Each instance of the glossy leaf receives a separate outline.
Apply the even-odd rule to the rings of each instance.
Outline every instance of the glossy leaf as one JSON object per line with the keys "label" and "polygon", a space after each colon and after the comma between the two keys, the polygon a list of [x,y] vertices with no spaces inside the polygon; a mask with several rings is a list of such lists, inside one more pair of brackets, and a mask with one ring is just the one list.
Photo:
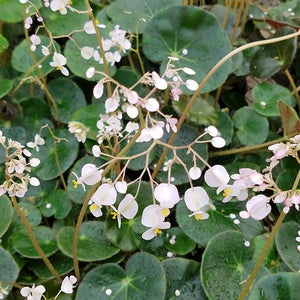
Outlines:
{"label": "glossy leaf", "polygon": [[0,81],[0,98],[1,98],[7,94],[8,94],[10,90],[11,90],[13,85],[12,86],[12,81],[7,79],[4,79]]}
{"label": "glossy leaf", "polygon": [[[103,223],[98,221],[91,221],[89,222],[84,222],[81,227],[78,241],[78,245],[77,250],[78,260],[83,261],[92,261],[103,260],[113,256],[114,255],[119,252],[119,249],[113,246],[107,239],[104,234]],[[75,228],[68,226],[60,229],[57,235],[57,239],[58,245],[61,251],[66,255],[70,257],[73,257],[72,247],[73,243]]]}
{"label": "glossy leaf", "polygon": [[294,134],[299,134],[300,132],[300,121],[296,112],[294,109],[281,100],[279,100],[278,103],[281,119],[284,131],[284,135],[286,136]]}
{"label": "glossy leaf", "polygon": [[[206,11],[194,6],[182,6],[184,7],[175,6],[162,11],[156,14],[148,24],[145,30],[143,38],[143,49],[146,56],[153,62],[162,62],[164,66],[168,60],[168,56],[177,57],[181,60],[173,62],[176,68],[188,67],[194,70],[197,74],[192,76],[186,75],[182,72],[180,74],[183,80],[190,78],[200,83],[216,63],[230,51],[230,44],[227,36],[214,17]],[[227,62],[216,72],[200,92],[204,93],[215,89],[223,83],[226,79],[230,70],[230,62]],[[184,56],[182,54],[182,49],[188,49],[188,54]],[[190,93],[192,92],[183,87],[184,93]]]}
{"label": "glossy leaf", "polygon": [[6,232],[12,220],[13,213],[14,211],[10,200],[6,195],[2,195],[0,198],[0,238]]}
{"label": "glossy leaf", "polygon": [[163,300],[164,298],[166,286],[166,280],[163,268],[161,264],[157,258],[147,253],[137,253],[132,255],[126,264],[126,272],[122,268],[115,264],[105,264],[92,269],[84,278],[77,291],[76,300],[92,299],[97,300],[108,299],[112,296],[106,294],[106,289],[111,289],[114,300],[129,299],[133,299],[146,300],[150,299]]}

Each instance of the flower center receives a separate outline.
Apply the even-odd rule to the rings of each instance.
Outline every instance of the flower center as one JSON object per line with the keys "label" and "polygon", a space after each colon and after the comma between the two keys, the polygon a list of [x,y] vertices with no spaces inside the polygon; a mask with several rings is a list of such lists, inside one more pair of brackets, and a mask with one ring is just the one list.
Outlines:
{"label": "flower center", "polygon": [[225,193],[223,193],[223,196],[227,197],[229,194],[230,193],[231,194],[234,192],[232,191],[227,188],[225,189]]}
{"label": "flower center", "polygon": [[157,228],[155,228],[155,232],[154,235],[157,236],[157,234],[161,234],[163,232]]}
{"label": "flower center", "polygon": [[112,218],[112,219],[116,219],[116,216],[119,214],[115,212],[111,212]]}
{"label": "flower center", "polygon": [[78,186],[78,182],[76,180],[72,180],[72,181],[74,184],[74,188],[77,188]]}

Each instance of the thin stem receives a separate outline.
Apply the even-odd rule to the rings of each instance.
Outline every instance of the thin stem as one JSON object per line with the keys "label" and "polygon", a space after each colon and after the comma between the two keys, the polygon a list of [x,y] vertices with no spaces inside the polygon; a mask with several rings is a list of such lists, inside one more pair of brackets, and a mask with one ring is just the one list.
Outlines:
{"label": "thin stem", "polygon": [[250,0],[246,0],[246,3],[243,17],[241,27],[241,31],[240,36],[243,36],[244,28],[246,23],[248,10],[249,8],[249,4]]}
{"label": "thin stem", "polygon": [[271,233],[268,238],[262,251],[255,265],[253,270],[246,283],[238,299],[239,300],[243,300],[246,296],[246,295],[252,284],[264,260],[265,256],[267,253],[274,239],[276,234],[280,227],[283,221],[286,214],[282,211],[276,223],[273,228]]}
{"label": "thin stem", "polygon": [[288,70],[287,68],[285,71],[285,73],[290,83],[293,90],[293,93],[296,98],[298,109],[299,113],[300,111],[300,98],[298,93],[297,88],[291,75],[289,71]]}
{"label": "thin stem", "polygon": [[[92,186],[92,187],[84,201],[84,202],[79,215],[75,229],[73,244],[72,253],[73,251],[73,259],[74,269],[75,275],[78,280],[79,283],[81,279],[77,254],[78,237],[79,239],[80,228],[83,221],[84,216],[90,199],[96,190],[97,186],[98,188],[98,183]],[[126,153],[131,147],[135,142],[140,135],[142,130],[145,127],[141,126],[139,130],[125,147],[118,153],[117,157],[119,157]],[[110,162],[103,172],[102,174],[102,178],[109,172],[114,165],[116,161],[117,160],[112,160],[114,161]]]}
{"label": "thin stem", "polygon": [[242,12],[244,4],[244,0],[242,0],[240,3],[240,4],[237,17],[234,28],[231,39],[231,47],[233,46],[236,34],[238,27]]}
{"label": "thin stem", "polygon": [[[178,132],[182,125],[186,117],[188,112],[193,104],[196,98],[199,94],[207,82],[218,69],[228,60],[233,56],[238,53],[246,49],[262,45],[274,43],[278,42],[295,37],[300,35],[300,29],[298,32],[280,37],[261,41],[253,42],[242,46],[234,50],[221,59],[209,72],[200,84],[198,88],[195,92],[191,98],[178,122],[177,127],[177,132]],[[152,179],[155,178],[169,150],[167,147],[162,154],[152,175]],[[169,139],[168,143],[170,146],[173,142],[177,134],[178,133],[173,133]]]}
{"label": "thin stem", "polygon": [[26,217],[20,208],[17,202],[15,197],[11,197],[12,201],[13,204],[16,210],[16,211],[23,222],[27,230],[31,241],[34,247],[48,268],[55,278],[60,282],[61,282],[61,279],[59,275],[49,260],[46,256],[41,248],[38,243],[33,233],[31,226]]}
{"label": "thin stem", "polygon": [[[100,33],[98,29],[96,21],[94,16],[92,12],[92,9],[90,5],[88,0],[85,0],[86,5],[88,10],[88,13],[91,19],[96,32],[97,40],[100,47],[100,48],[101,55],[103,59],[104,70],[106,75],[109,76],[109,73],[107,63],[105,56],[105,54],[102,43]],[[107,85],[108,96],[111,97],[112,95],[111,85],[109,81],[108,80]]]}

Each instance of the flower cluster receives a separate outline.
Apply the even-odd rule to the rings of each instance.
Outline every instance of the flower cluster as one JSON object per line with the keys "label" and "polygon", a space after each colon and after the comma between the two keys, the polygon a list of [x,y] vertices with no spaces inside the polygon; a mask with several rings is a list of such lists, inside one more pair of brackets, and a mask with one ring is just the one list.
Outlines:
{"label": "flower cluster", "polygon": [[0,130],[0,144],[4,147],[6,155],[6,163],[5,161],[6,170],[5,171],[6,179],[0,186],[0,196],[6,193],[11,197],[23,197],[27,191],[28,182],[29,183],[34,186],[38,186],[40,184],[38,179],[34,177],[30,177],[31,167],[35,167],[39,165],[40,160],[36,158],[31,158],[28,163],[25,157],[29,158],[31,156],[31,152],[24,148],[19,142],[8,139],[4,136]]}

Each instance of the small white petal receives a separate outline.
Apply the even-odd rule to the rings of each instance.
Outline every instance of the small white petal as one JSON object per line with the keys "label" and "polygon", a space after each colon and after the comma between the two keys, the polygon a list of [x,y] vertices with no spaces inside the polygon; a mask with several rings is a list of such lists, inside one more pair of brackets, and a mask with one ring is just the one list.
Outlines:
{"label": "small white petal", "polygon": [[86,73],[86,77],[88,78],[92,78],[94,76],[95,72],[95,68],[93,67],[91,67],[87,69]]}
{"label": "small white petal", "polygon": [[198,84],[195,80],[189,79],[186,81],[186,86],[189,90],[194,91],[196,91],[198,88]]}
{"label": "small white petal", "polygon": [[[104,87],[102,82],[100,80],[95,86],[93,90],[93,94],[96,99],[98,99],[103,95],[103,91]],[[88,75],[87,77],[89,78]]]}
{"label": "small white petal", "polygon": [[181,70],[183,70],[183,72],[189,75],[194,75],[197,73],[195,71],[190,68],[186,67],[185,67]]}
{"label": "small white petal", "polygon": [[150,98],[146,100],[145,108],[149,111],[152,112],[158,111],[159,109],[159,102],[154,98]]}
{"label": "small white petal", "polygon": [[189,171],[189,176],[192,180],[196,180],[200,178],[201,174],[201,169],[198,167],[192,167]]}
{"label": "small white petal", "polygon": [[40,164],[40,160],[37,158],[32,158],[29,163],[32,167],[35,167],[39,165]]}
{"label": "small white petal", "polygon": [[116,181],[115,187],[118,192],[122,194],[125,194],[127,190],[127,183],[124,181],[118,181],[117,183]]}
{"label": "small white petal", "polygon": [[30,180],[30,184],[33,186],[39,186],[40,184],[39,180],[35,177],[31,177]]}
{"label": "small white petal", "polygon": [[131,105],[130,104],[127,108],[126,112],[129,117],[133,119],[137,117],[138,115],[138,110],[135,106]]}
{"label": "small white petal", "polygon": [[212,145],[216,148],[223,148],[225,146],[226,142],[222,137],[214,137],[212,140]]}
{"label": "small white petal", "polygon": [[94,145],[92,148],[92,152],[95,157],[99,157],[101,154],[101,150],[99,146],[98,145]]}

